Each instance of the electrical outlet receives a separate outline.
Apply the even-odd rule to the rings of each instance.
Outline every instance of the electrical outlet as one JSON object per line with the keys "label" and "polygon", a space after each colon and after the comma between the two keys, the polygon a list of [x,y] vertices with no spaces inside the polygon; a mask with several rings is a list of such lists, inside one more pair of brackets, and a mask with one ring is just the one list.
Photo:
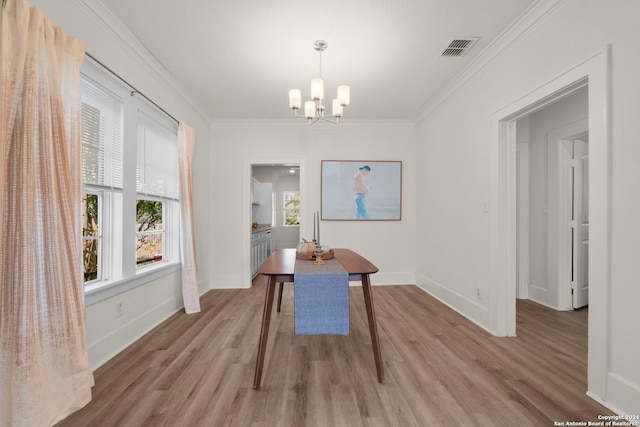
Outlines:
{"label": "electrical outlet", "polygon": [[478,287],[476,289],[476,297],[478,300],[482,300],[482,294],[481,289],[482,288]]}
{"label": "electrical outlet", "polygon": [[121,301],[116,303],[116,317],[120,317],[123,315],[124,311],[123,302]]}

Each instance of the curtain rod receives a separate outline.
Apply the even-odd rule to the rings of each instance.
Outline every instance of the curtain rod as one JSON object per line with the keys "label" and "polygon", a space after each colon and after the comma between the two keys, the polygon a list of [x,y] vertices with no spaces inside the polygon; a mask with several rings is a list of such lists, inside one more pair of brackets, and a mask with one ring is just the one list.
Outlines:
{"label": "curtain rod", "polygon": [[178,120],[164,109],[157,104],[144,94],[138,90],[132,85],[114,71],[99,60],[88,52],[85,52],[86,56],[90,58],[125,84],[131,89],[130,96],[137,94],[144,98],[162,112],[176,122],[176,124],[180,124]]}

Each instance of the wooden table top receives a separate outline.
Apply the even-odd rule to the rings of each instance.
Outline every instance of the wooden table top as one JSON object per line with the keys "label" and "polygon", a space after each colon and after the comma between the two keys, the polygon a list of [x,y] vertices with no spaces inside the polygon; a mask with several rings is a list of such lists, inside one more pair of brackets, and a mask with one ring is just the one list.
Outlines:
{"label": "wooden table top", "polygon": [[[259,269],[260,274],[272,276],[284,276],[293,275],[296,259],[296,249],[283,249],[277,250],[266,259]],[[338,260],[343,267],[350,275],[357,274],[372,274],[378,272],[378,268],[366,259],[358,254],[348,249],[333,249],[334,253],[334,258]]]}

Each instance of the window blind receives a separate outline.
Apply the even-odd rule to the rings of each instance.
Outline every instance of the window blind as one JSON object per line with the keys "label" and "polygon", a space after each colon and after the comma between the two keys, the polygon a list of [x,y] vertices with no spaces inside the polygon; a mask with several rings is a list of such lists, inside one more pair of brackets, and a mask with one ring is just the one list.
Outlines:
{"label": "window blind", "polygon": [[124,104],[123,100],[101,85],[82,74],[81,82],[82,151],[83,183],[106,187],[121,189],[123,185],[123,134]]}
{"label": "window blind", "polygon": [[139,194],[156,196],[178,200],[177,150],[177,130],[173,122],[161,123],[143,112],[138,111],[137,146],[136,188]]}

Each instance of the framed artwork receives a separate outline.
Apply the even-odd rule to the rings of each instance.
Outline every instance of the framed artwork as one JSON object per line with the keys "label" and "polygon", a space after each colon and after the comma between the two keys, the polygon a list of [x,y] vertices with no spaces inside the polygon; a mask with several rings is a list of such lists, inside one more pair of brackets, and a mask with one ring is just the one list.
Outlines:
{"label": "framed artwork", "polygon": [[322,160],[321,171],[321,220],[353,220],[357,221],[376,220],[401,220],[402,170],[402,161],[364,161],[342,160]]}

